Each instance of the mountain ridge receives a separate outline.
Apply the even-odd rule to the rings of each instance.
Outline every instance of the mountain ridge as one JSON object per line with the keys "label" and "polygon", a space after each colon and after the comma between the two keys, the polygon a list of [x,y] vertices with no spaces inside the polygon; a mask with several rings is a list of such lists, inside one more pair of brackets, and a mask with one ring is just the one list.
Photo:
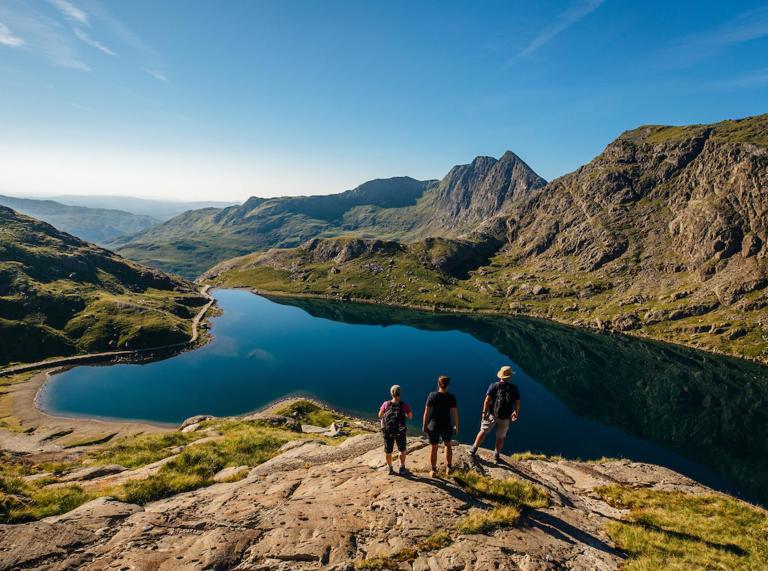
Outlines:
{"label": "mountain ridge", "polygon": [[546,183],[513,153],[507,152],[499,159],[479,157],[467,165],[457,165],[440,181],[420,181],[406,176],[372,180],[340,194],[292,197],[264,198],[252,197],[243,204],[218,211],[191,211],[138,235],[117,240],[109,245],[127,257],[169,271],[176,271],[193,278],[222,260],[259,250],[264,251],[272,247],[292,247],[314,237],[345,236],[407,240],[436,235],[454,238],[470,230],[491,212],[500,212],[529,190],[541,187]]}
{"label": "mountain ridge", "polygon": [[[586,327],[615,330],[768,362],[768,253],[765,247],[768,230],[768,115],[710,124],[678,127],[644,126],[624,132],[589,163],[511,203],[509,210],[488,218],[460,241],[462,248],[446,238],[417,241],[394,251],[389,260],[358,245],[360,258],[319,262],[307,258],[306,247],[247,256],[232,264],[224,263],[203,276],[221,285],[243,286],[278,292],[348,298],[443,309],[480,310],[540,317]],[[419,244],[433,255],[418,255]],[[450,271],[444,262],[454,259]]]}

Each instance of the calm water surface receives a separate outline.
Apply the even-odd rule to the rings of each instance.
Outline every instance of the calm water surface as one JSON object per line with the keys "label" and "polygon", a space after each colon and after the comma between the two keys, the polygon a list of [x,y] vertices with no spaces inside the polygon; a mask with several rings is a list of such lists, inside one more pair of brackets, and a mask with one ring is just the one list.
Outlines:
{"label": "calm water surface", "polygon": [[512,363],[523,400],[521,419],[510,431],[507,452],[528,450],[574,458],[624,457],[668,466],[710,485],[762,502],[768,501],[768,369],[753,364],[639,340],[596,334],[532,320],[435,314],[337,302],[306,300],[271,300],[238,290],[219,290],[215,293],[224,314],[213,321],[214,340],[203,348],[162,361],[143,365],[81,366],[54,377],[39,396],[42,407],[52,413],[178,423],[195,414],[232,415],[246,413],[288,394],[310,395],[356,415],[373,416],[393,383],[400,384],[418,419],[438,374],[448,374],[459,403],[462,442],[472,440],[477,429],[483,395],[501,364]]}

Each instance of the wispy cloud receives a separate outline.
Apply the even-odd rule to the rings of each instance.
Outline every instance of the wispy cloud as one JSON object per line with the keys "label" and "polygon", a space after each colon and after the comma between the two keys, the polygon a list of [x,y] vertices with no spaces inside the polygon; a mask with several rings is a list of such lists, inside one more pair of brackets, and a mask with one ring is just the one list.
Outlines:
{"label": "wispy cloud", "polygon": [[79,24],[88,26],[89,24],[88,14],[68,0],[49,0],[49,2],[61,12],[66,18]]}
{"label": "wispy cloud", "polygon": [[2,23],[0,23],[0,44],[11,47],[20,47],[26,44],[21,37],[14,35],[8,27]]}
{"label": "wispy cloud", "polygon": [[709,90],[716,91],[733,91],[758,87],[768,84],[768,68],[762,68],[743,75],[729,78],[725,78],[711,83],[706,86]]}
{"label": "wispy cloud", "polygon": [[[141,69],[159,81],[168,81],[165,59],[135,33],[107,11],[99,0],[47,0],[47,6],[40,1],[16,0],[0,0],[0,46],[14,47],[45,58],[56,66],[80,70],[91,70],[85,60],[84,44],[109,56],[117,56],[118,51],[125,57],[125,61],[134,61],[135,69]],[[112,49],[115,44],[119,46],[118,50]]]}
{"label": "wispy cloud", "polygon": [[[89,66],[80,59],[77,48],[76,40],[65,26],[41,11],[24,2],[17,0],[3,0],[0,4],[0,19],[8,28],[13,30],[11,37],[16,39],[16,47],[45,58],[55,65],[66,68],[85,71],[89,70]],[[18,39],[23,39],[23,44],[18,46]]]}
{"label": "wispy cloud", "polygon": [[102,43],[96,40],[91,38],[86,32],[78,28],[74,30],[75,35],[82,41],[87,44],[104,53],[111,56],[116,56],[117,54],[111,49]]}
{"label": "wispy cloud", "polygon": [[512,59],[510,63],[518,59],[530,56],[539,49],[563,32],[593,12],[603,4],[605,0],[574,0],[567,9],[557,15],[554,20],[544,27],[534,39]]}
{"label": "wispy cloud", "polygon": [[147,68],[143,70],[152,77],[160,81],[166,82],[168,81],[168,77],[164,73],[160,71]]}
{"label": "wispy cloud", "polygon": [[663,68],[681,68],[688,67],[710,57],[731,46],[762,38],[768,36],[768,7],[762,7],[742,13],[728,22],[710,30],[685,37],[666,51],[659,60]]}

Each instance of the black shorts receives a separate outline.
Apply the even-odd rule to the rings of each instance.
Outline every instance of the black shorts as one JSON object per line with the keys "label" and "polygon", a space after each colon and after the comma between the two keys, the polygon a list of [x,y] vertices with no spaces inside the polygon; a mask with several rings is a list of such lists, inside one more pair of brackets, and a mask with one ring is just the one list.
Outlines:
{"label": "black shorts", "polygon": [[433,431],[427,430],[428,439],[430,444],[433,445],[439,444],[441,440],[445,443],[450,443],[454,435],[453,428],[449,426],[445,427],[441,427],[437,426]]}
{"label": "black shorts", "polygon": [[406,440],[406,432],[404,431],[399,434],[395,436],[391,436],[383,434],[385,453],[390,454],[393,452],[394,446],[396,442],[399,452],[405,452],[407,447]]}

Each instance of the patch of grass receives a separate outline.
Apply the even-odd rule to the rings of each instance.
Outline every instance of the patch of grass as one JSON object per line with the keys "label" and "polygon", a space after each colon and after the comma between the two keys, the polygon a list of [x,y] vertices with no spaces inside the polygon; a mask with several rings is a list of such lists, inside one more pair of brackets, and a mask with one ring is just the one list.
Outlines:
{"label": "patch of grass", "polygon": [[555,462],[559,462],[564,460],[564,458],[558,455],[550,456],[543,454],[526,451],[527,452],[516,453],[511,456],[512,460],[516,461],[531,460],[537,460]]}
{"label": "patch of grass", "polygon": [[42,487],[45,482],[40,481],[31,483],[20,478],[9,467],[3,467],[0,476],[0,523],[20,523],[35,520],[69,511],[90,500],[92,496],[76,485],[47,489]]}
{"label": "patch of grass", "polygon": [[174,495],[178,493],[211,485],[215,474],[224,468],[234,466],[256,466],[275,456],[279,448],[287,442],[305,436],[301,434],[281,429],[265,428],[249,422],[230,421],[225,438],[188,448],[166,464],[156,473],[143,480],[127,482],[116,493],[122,500],[134,503],[143,504]]}
{"label": "patch of grass", "polygon": [[596,493],[612,506],[630,510],[623,520],[606,523],[606,530],[617,546],[630,556],[622,568],[628,571],[710,569],[751,570],[768,568],[768,515],[763,511],[744,502],[719,494],[692,495],[674,491],[658,491],[646,489],[632,489],[614,485],[595,489]]}
{"label": "patch of grass", "polygon": [[455,527],[458,532],[464,534],[470,534],[487,533],[499,528],[512,526],[517,523],[521,515],[521,511],[516,507],[509,505],[496,506],[490,510],[474,509],[466,516],[460,519],[455,523]]}
{"label": "patch of grass", "polygon": [[444,548],[452,544],[454,541],[447,530],[439,530],[417,544],[418,551],[436,551]]}
{"label": "patch of grass", "polygon": [[328,427],[334,422],[345,418],[338,414],[328,410],[312,402],[305,400],[299,400],[277,410],[276,413],[285,416],[293,418],[304,424],[309,424],[322,427]]}
{"label": "patch of grass", "polygon": [[499,503],[517,507],[540,508],[549,506],[549,499],[546,493],[540,488],[530,483],[512,478],[498,479],[478,474],[472,471],[459,471],[453,476],[457,484],[473,495]]}
{"label": "patch of grass", "polygon": [[484,476],[472,471],[460,471],[453,476],[457,484],[474,496],[492,502],[493,507],[489,509],[474,509],[466,516],[458,520],[454,526],[458,532],[467,534],[486,533],[502,527],[512,526],[517,522],[525,510],[545,507],[549,505],[549,497],[542,489],[528,482],[524,482],[513,478],[499,479]]}
{"label": "patch of grass", "polygon": [[154,434],[125,438],[118,441],[106,449],[93,453],[90,457],[99,464],[117,464],[129,468],[133,468],[153,463],[174,454],[173,448],[187,444],[202,437],[202,435],[193,433],[169,432],[170,433]]}

